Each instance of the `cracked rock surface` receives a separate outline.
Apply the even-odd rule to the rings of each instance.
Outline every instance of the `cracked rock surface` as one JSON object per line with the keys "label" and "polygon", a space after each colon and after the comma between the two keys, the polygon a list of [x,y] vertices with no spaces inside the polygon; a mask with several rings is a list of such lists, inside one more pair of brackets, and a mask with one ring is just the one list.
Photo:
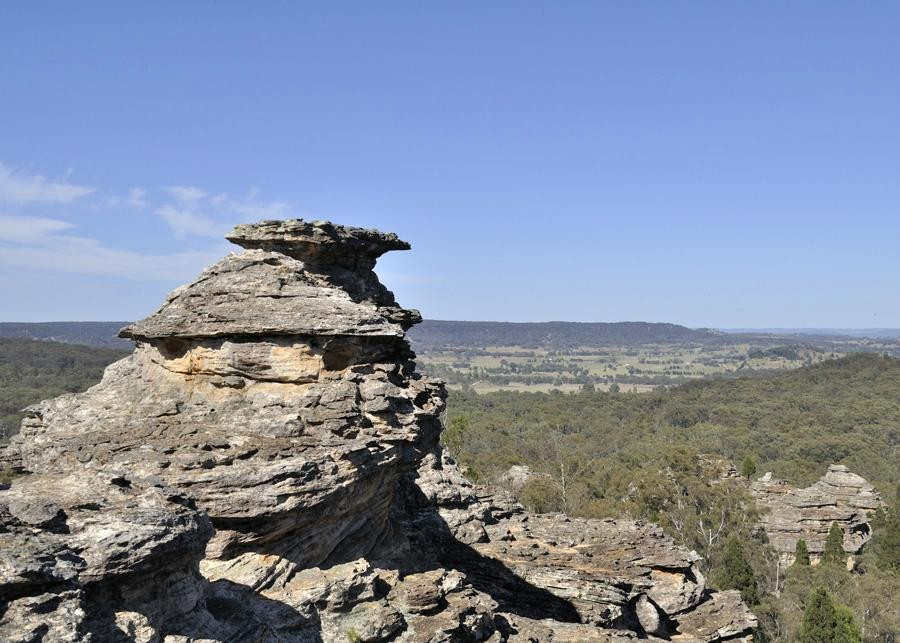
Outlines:
{"label": "cracked rock surface", "polygon": [[175,291],[157,312],[121,331],[136,342],[134,354],[110,366],[99,384],[82,394],[63,396],[31,407],[20,432],[0,455],[22,473],[0,495],[0,640],[119,642],[513,641],[750,640],[756,620],[734,594],[709,592],[692,553],[679,548],[654,525],[620,520],[581,520],[559,515],[529,515],[519,506],[472,485],[438,445],[445,394],[443,383],[417,375],[404,330],[421,318],[416,311],[402,309],[372,271],[378,255],[410,247],[394,235],[320,222],[289,220],[240,225],[227,237],[245,249],[206,269],[194,282]]}

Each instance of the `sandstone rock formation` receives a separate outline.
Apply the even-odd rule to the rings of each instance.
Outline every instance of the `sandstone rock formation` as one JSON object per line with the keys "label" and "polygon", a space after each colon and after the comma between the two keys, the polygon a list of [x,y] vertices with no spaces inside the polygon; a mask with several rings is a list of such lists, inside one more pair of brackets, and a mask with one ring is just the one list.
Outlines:
{"label": "sandstone rock formation", "polygon": [[175,291],[155,314],[121,331],[137,343],[133,354],[108,368],[101,383],[82,394],[65,396],[35,405],[1,458],[24,474],[0,493],[0,639],[7,641],[264,641],[614,641],[642,639],[708,642],[749,639],[755,620],[734,592],[710,593],[691,553],[680,549],[655,526],[632,521],[588,520],[525,513],[522,508],[472,486],[438,444],[445,393],[441,382],[418,376],[404,333],[420,316],[399,307],[372,270],[381,253],[410,246],[391,234],[295,219],[239,226],[227,237],[247,249],[207,268],[196,281]]}
{"label": "sandstone rock formation", "polygon": [[761,525],[766,532],[770,543],[786,564],[793,564],[795,546],[799,539],[805,539],[812,561],[817,562],[824,550],[827,534],[833,522],[837,523],[844,532],[843,546],[849,557],[858,554],[871,537],[868,515],[879,507],[881,500],[874,487],[863,478],[853,473],[845,465],[830,465],[825,475],[810,487],[798,489],[768,473],[750,484],[751,493],[761,507],[767,509],[761,516]]}
{"label": "sandstone rock formation", "polygon": [[499,476],[496,482],[496,486],[501,489],[508,492],[517,497],[525,486],[530,482],[536,480],[545,480],[550,479],[550,475],[542,472],[536,472],[526,465],[513,465],[509,469]]}

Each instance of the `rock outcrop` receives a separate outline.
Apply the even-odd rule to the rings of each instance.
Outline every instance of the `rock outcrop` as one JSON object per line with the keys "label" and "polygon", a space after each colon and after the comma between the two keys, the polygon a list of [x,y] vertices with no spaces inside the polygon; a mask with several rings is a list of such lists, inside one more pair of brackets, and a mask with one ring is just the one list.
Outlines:
{"label": "rock outcrop", "polygon": [[792,564],[797,540],[804,539],[813,562],[817,562],[823,553],[828,532],[832,524],[836,522],[844,533],[843,547],[848,556],[848,564],[852,564],[852,556],[858,554],[871,537],[868,516],[880,506],[881,500],[874,487],[863,478],[853,473],[845,465],[830,465],[825,475],[811,486],[799,489],[793,487],[783,480],[775,479],[770,472],[750,484],[750,490],[760,507],[767,509],[761,516],[761,523],[770,543],[786,564]]}
{"label": "rock outcrop", "polygon": [[550,479],[550,475],[542,472],[536,472],[526,465],[513,465],[509,469],[499,476],[496,482],[497,487],[517,497],[527,484],[535,480],[546,480]]}
{"label": "rock outcrop", "polygon": [[698,641],[748,640],[756,620],[733,592],[710,593],[691,553],[680,549],[654,525],[618,520],[582,520],[525,513],[521,507],[472,486],[438,445],[445,394],[442,382],[418,376],[404,331],[421,316],[398,305],[372,272],[378,255],[410,246],[391,234],[295,219],[238,226],[227,238],[246,248],[206,269],[195,282],[176,290],[155,314],[122,330],[137,343],[133,354],[108,368],[101,383],[82,394],[65,396],[34,406],[2,458],[23,473],[0,496],[0,638],[6,641],[280,641],[617,641],[639,639]]}

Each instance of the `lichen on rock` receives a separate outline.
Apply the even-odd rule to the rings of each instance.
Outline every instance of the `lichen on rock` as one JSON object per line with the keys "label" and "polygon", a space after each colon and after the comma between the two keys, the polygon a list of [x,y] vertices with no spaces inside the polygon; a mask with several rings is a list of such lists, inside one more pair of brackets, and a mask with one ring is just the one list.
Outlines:
{"label": "lichen on rock", "polygon": [[136,342],[134,354],[110,366],[98,386],[33,406],[2,458],[26,472],[0,493],[0,598],[6,605],[0,617],[0,639],[12,641],[318,641],[612,641],[654,638],[705,641],[748,640],[756,620],[734,595],[710,593],[691,553],[679,548],[655,526],[637,522],[530,515],[519,506],[471,485],[438,444],[446,390],[441,382],[418,375],[404,331],[421,317],[400,307],[372,270],[385,251],[410,248],[393,234],[294,219],[239,226],[227,237],[246,249],[207,268],[193,283],[177,289],[157,312],[121,331]]}

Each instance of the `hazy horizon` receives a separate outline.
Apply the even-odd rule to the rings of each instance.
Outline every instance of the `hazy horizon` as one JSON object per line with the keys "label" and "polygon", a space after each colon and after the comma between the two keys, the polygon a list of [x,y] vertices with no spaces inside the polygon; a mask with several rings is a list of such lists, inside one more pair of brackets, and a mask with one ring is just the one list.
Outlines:
{"label": "hazy horizon", "polygon": [[[551,320],[530,320],[468,319],[445,319],[423,318],[423,321],[465,323],[535,324],[607,324],[630,323],[671,324],[682,326],[695,330],[708,330],[726,333],[801,334],[811,334],[873,333],[884,333],[883,337],[892,337],[900,335],[900,328],[879,327],[857,328],[820,326],[810,327],[737,327],[687,326],[676,322],[661,320],[601,320],[579,321],[555,319]],[[99,324],[103,323],[130,325],[134,320],[118,320],[112,319],[100,320],[78,319],[9,320],[0,319],[0,324],[50,324],[79,323]]]}

